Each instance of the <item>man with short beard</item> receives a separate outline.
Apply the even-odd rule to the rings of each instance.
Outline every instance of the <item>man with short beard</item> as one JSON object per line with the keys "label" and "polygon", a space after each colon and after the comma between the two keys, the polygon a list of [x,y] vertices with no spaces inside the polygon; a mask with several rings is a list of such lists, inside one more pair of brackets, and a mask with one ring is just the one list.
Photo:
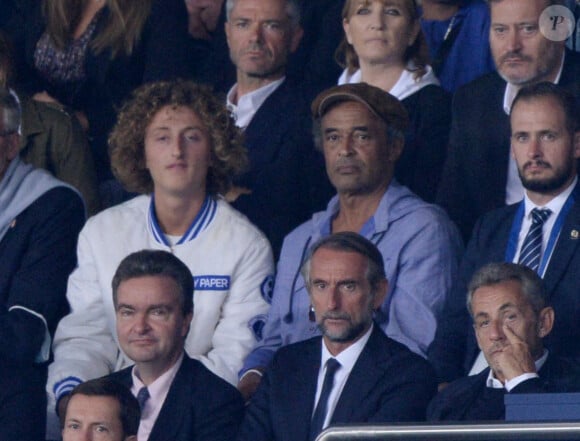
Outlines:
{"label": "man with short beard", "polygon": [[[558,318],[552,332],[543,341],[551,352],[567,356],[579,356],[580,348],[576,343],[580,337],[580,303],[578,299],[578,286],[580,263],[580,189],[577,183],[577,160],[580,156],[580,125],[578,119],[578,107],[573,95],[553,83],[545,82],[521,88],[511,108],[511,150],[526,195],[521,202],[489,212],[480,218],[476,225],[462,262],[459,278],[446,303],[434,342],[429,349],[430,360],[436,369],[441,384],[467,374],[475,359],[478,351],[465,302],[466,287],[474,272],[487,263],[501,261],[525,264],[538,273],[544,280],[550,300]],[[483,365],[477,362],[471,372],[476,373]]]}
{"label": "man with short beard", "polygon": [[373,321],[373,314],[384,302],[388,289],[383,258],[379,249],[369,240],[353,232],[342,232],[327,236],[314,243],[305,258],[301,271],[308,290],[312,313],[323,336],[283,347],[276,354],[249,406],[240,430],[239,441],[312,441],[329,425],[353,423],[380,423],[424,420],[426,403],[435,392],[434,374],[428,363],[401,344],[387,337]]}
{"label": "man with short beard", "polygon": [[540,25],[540,15],[547,7],[566,3],[562,0],[490,0],[491,25],[489,39],[497,71],[481,77],[459,89],[455,94],[449,153],[438,192],[437,202],[447,210],[450,216],[458,225],[466,242],[469,237],[476,220],[487,211],[520,201],[524,195],[524,189],[519,179],[516,166],[509,154],[509,109],[518,90],[523,86],[547,81],[566,87],[580,100],[580,55],[565,49],[565,41],[557,41],[551,29]]}

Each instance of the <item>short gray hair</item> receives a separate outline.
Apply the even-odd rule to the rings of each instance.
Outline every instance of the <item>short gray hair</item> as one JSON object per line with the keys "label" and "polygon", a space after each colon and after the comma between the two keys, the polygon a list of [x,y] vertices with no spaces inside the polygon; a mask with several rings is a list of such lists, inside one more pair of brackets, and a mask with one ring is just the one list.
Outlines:
{"label": "short gray hair", "polygon": [[10,89],[0,89],[0,108],[2,115],[4,127],[4,134],[13,133],[19,133],[21,124],[21,107],[20,102],[15,92]]}
{"label": "short gray hair", "polygon": [[324,237],[313,244],[307,253],[305,260],[301,267],[301,274],[307,286],[310,284],[310,274],[312,258],[316,251],[322,248],[335,250],[338,251],[358,253],[367,258],[367,266],[366,277],[373,291],[373,294],[378,285],[382,280],[386,280],[383,257],[381,253],[373,243],[359,234],[352,232],[340,232]]}
{"label": "short gray hair", "polygon": [[[291,25],[294,29],[300,25],[301,16],[300,7],[297,0],[284,0],[286,4],[286,11]],[[226,16],[228,21],[230,20],[231,12],[233,9],[237,0],[227,0],[226,5]]]}
{"label": "short gray hair", "polygon": [[484,266],[477,271],[472,278],[468,286],[467,303],[468,310],[473,318],[472,301],[474,293],[477,289],[498,284],[509,281],[515,281],[520,283],[521,289],[524,296],[531,306],[535,314],[539,314],[542,309],[548,305],[548,294],[543,282],[536,272],[523,265],[505,262],[491,263]]}

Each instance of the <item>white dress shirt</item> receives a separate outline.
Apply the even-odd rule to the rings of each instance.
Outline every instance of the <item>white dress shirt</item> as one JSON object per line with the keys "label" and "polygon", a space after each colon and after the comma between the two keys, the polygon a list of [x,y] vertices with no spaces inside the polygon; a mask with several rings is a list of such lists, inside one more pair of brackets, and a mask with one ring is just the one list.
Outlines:
{"label": "white dress shirt", "polygon": [[245,94],[237,99],[237,104],[234,104],[237,93],[237,83],[230,89],[227,95],[227,106],[234,118],[237,126],[243,130],[249,125],[253,117],[258,110],[269,96],[282,84],[286,77],[283,77],[260,88],[246,94]]}
{"label": "white dress shirt", "polygon": [[[175,364],[147,387],[150,397],[145,403],[141,416],[137,437],[138,441],[147,441],[165,400],[175,377],[183,361],[183,353]],[[136,398],[140,389],[145,386],[138,376],[138,372],[136,372],[136,365],[132,370],[132,378],[133,384],[131,391]]]}

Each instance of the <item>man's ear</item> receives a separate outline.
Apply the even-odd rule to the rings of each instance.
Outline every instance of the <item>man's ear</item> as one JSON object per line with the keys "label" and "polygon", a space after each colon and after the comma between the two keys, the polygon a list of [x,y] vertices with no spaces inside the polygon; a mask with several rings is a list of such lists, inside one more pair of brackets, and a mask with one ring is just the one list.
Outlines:
{"label": "man's ear", "polygon": [[545,338],[551,331],[553,327],[555,317],[555,313],[553,307],[544,307],[540,312],[538,316],[538,327],[537,331],[540,338]]}
{"label": "man's ear", "polygon": [[375,289],[373,301],[373,310],[378,310],[386,298],[388,290],[388,282],[386,279],[382,279],[377,285]]}

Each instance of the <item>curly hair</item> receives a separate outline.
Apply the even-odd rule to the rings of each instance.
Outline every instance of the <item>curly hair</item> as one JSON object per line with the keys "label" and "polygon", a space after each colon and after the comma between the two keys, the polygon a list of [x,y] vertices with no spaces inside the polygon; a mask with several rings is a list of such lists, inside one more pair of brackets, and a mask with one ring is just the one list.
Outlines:
{"label": "curly hair", "polygon": [[[429,62],[429,53],[427,43],[423,31],[419,28],[419,32],[413,44],[406,49],[403,60],[407,66],[407,69],[413,71],[415,79],[422,77],[426,73]],[[360,67],[358,56],[353,46],[347,40],[345,35],[335,52],[335,59],[340,66],[347,69],[350,75]],[[418,23],[420,18],[419,11],[416,0],[402,0],[402,4],[412,24]],[[356,1],[361,2],[361,0],[346,0],[342,12],[342,19],[348,21],[352,15],[352,10]],[[362,0],[366,3],[370,3],[374,0]],[[413,67],[409,69],[409,62]]]}
{"label": "curly hair", "polygon": [[154,116],[164,107],[169,106],[173,108],[186,107],[195,112],[207,129],[211,143],[211,164],[208,171],[206,189],[209,194],[225,194],[231,186],[232,177],[245,169],[248,163],[247,152],[243,145],[241,132],[228,111],[224,103],[214,96],[209,87],[182,80],[175,80],[145,84],[134,91],[131,99],[122,107],[116,124],[109,137],[109,145],[112,169],[115,176],[129,192],[148,193],[153,192],[154,184],[152,178],[146,166],[144,141],[146,130]]}

